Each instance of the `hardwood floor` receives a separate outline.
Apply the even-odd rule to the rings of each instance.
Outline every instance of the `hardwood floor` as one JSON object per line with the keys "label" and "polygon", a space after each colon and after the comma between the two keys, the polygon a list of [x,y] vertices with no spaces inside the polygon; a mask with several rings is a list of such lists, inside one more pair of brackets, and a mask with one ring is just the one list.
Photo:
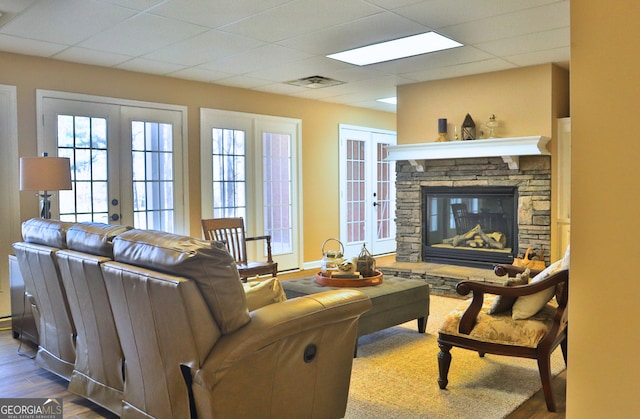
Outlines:
{"label": "hardwood floor", "polygon": [[[68,392],[66,381],[38,367],[31,358],[35,355],[36,348],[13,338],[11,330],[1,330],[0,335],[0,398],[24,397],[63,398],[64,418],[116,418],[117,416],[87,400]],[[561,419],[565,418],[566,371],[562,373],[553,380],[554,394],[558,408],[558,413],[551,413],[547,411],[542,389],[506,418],[509,419]],[[288,279],[312,275],[313,272],[306,271],[286,273],[278,276],[282,279]]]}
{"label": "hardwood floor", "polygon": [[564,419],[566,416],[566,369],[552,380],[552,388],[557,409],[557,412],[548,412],[546,406],[544,395],[541,389],[517,409],[504,419]]}
{"label": "hardwood floor", "polygon": [[67,391],[67,382],[61,378],[37,366],[32,358],[36,351],[35,347],[24,343],[20,344],[18,340],[14,339],[12,331],[4,330],[0,332],[0,398],[63,398],[64,418],[117,418],[117,416],[87,400],[73,394]]}

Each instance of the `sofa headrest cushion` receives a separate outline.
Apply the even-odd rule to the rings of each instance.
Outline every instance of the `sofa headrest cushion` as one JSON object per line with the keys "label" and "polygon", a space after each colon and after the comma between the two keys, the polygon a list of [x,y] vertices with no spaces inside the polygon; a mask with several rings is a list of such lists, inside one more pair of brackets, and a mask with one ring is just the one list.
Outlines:
{"label": "sofa headrest cushion", "polygon": [[212,314],[223,334],[232,333],[250,321],[245,294],[235,263],[223,243],[207,241],[163,232],[133,229],[116,236],[113,241],[114,258],[116,261],[191,279],[196,282]]}
{"label": "sofa headrest cushion", "polygon": [[66,233],[66,240],[68,249],[100,256],[104,256],[113,259],[113,239],[118,235],[133,228],[128,226],[112,225],[100,223],[79,223],[71,226]]}
{"label": "sofa headrest cushion", "polygon": [[74,224],[56,220],[36,218],[32,218],[22,223],[22,235],[25,242],[43,245],[62,249],[66,248],[66,230]]}

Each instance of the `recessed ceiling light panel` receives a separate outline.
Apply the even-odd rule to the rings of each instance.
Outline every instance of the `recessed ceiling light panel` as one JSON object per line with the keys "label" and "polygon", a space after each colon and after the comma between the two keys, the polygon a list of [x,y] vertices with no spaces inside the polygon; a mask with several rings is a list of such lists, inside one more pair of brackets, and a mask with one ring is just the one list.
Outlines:
{"label": "recessed ceiling light panel", "polygon": [[463,44],[434,32],[425,33],[367,46],[337,53],[329,55],[326,57],[361,66],[408,57],[462,46]]}
{"label": "recessed ceiling light panel", "polygon": [[397,97],[389,97],[385,98],[377,99],[378,102],[381,102],[389,104],[396,105],[397,103]]}

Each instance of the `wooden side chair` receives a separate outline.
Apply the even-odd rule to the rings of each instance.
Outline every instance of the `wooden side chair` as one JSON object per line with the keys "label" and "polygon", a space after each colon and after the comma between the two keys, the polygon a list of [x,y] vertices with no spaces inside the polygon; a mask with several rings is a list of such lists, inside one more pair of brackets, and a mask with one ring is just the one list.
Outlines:
{"label": "wooden side chair", "polygon": [[480,220],[477,214],[471,213],[468,212],[467,205],[463,203],[450,204],[454,218],[456,229],[456,234],[464,234],[468,232],[472,229],[478,224]]}
{"label": "wooden side chair", "polygon": [[[444,390],[448,384],[448,373],[452,358],[450,351],[452,346],[477,351],[482,358],[486,353],[536,359],[548,410],[554,412],[556,408],[551,385],[550,355],[560,344],[566,365],[567,360],[568,298],[569,275],[568,251],[564,259],[558,261],[535,276],[531,282],[527,284],[527,278],[517,282],[522,277],[510,278],[513,282],[502,285],[466,280],[457,284],[456,289],[461,296],[472,292],[471,303],[466,302],[447,316],[439,330],[438,344],[440,348],[438,356],[439,372],[438,385]],[[500,265],[493,270],[499,275],[515,275],[524,269]],[[485,298],[485,294],[493,294],[495,298],[489,296]]]}
{"label": "wooden side chair", "polygon": [[[271,235],[247,237],[245,231],[243,218],[217,218],[215,219],[202,219],[201,222],[205,239],[210,240],[215,240],[224,242],[230,254],[235,258],[237,267],[241,278],[244,282],[250,277],[268,274],[277,277],[278,263],[273,261],[271,246]],[[267,257],[267,261],[247,261],[247,241],[266,240]]]}

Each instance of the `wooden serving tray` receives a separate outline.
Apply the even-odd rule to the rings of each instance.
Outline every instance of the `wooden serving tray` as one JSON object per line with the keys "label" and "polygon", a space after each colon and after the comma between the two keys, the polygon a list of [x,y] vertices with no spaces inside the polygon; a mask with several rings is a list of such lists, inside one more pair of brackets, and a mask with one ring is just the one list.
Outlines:
{"label": "wooden serving tray", "polygon": [[343,278],[334,278],[323,276],[321,272],[316,274],[315,282],[320,285],[324,286],[343,287],[358,287],[373,286],[381,284],[383,281],[383,274],[379,271],[375,271],[376,275],[369,277],[357,279]]}

